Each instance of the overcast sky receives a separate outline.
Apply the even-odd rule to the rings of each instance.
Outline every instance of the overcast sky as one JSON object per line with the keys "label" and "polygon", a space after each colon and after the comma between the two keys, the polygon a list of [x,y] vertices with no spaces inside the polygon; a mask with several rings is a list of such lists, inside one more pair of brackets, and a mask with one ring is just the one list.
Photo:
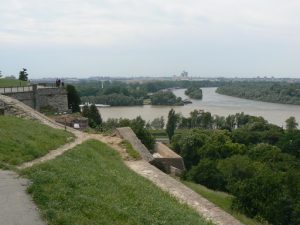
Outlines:
{"label": "overcast sky", "polygon": [[44,77],[72,76],[85,77],[102,75],[115,76],[169,76],[181,73],[182,70],[187,70],[191,76],[203,76],[252,77],[257,76],[300,77],[300,0],[294,0],[48,0],[0,0],[0,69],[4,75],[17,74],[22,67],[27,68],[31,78]]}

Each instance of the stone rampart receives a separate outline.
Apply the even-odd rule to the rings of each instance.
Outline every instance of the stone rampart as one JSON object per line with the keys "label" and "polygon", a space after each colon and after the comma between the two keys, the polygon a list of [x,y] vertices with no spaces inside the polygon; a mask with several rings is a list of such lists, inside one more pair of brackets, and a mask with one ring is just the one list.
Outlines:
{"label": "stone rampart", "polygon": [[68,111],[68,106],[67,93],[65,89],[63,88],[58,88],[54,87],[48,88],[38,88],[35,84],[29,91],[25,91],[23,92],[19,91],[15,91],[3,93],[3,95],[5,95],[16,99],[20,101],[34,109],[38,110],[39,111],[43,109],[48,107],[52,109],[54,111],[60,112],[64,112]]}
{"label": "stone rampart", "polygon": [[65,89],[63,88],[40,88],[42,89],[37,89],[35,94],[36,104],[36,110],[40,111],[42,108],[50,106],[51,107],[56,111],[60,112],[64,112],[68,111],[68,104],[67,93]]}

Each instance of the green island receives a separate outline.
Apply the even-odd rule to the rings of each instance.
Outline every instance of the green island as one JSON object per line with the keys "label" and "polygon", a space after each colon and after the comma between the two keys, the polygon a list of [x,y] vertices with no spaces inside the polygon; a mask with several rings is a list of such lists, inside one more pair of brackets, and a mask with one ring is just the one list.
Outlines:
{"label": "green island", "polygon": [[200,88],[194,87],[189,87],[185,92],[185,94],[189,96],[190,98],[200,100],[202,99],[202,90]]}
{"label": "green island", "polygon": [[[174,88],[188,88],[192,86],[197,90],[193,95],[199,98],[200,87],[217,87],[225,84],[225,81],[212,81],[205,80],[201,81],[160,81],[136,82],[128,83],[120,81],[106,81],[102,82],[98,81],[92,82],[84,81],[86,82],[81,82],[75,85],[82,102],[84,103],[87,102],[97,104],[103,104],[113,106],[128,106],[148,104],[159,105],[180,105],[184,104],[179,99],[175,97],[166,90]],[[155,96],[159,97],[163,97],[163,100],[156,99]],[[151,99],[154,94],[153,100]],[[161,92],[167,92],[163,94]]]}
{"label": "green island", "polygon": [[300,83],[273,82],[232,82],[223,85],[217,88],[216,92],[220,94],[232,96],[242,98],[261,101],[276,103],[289,104],[300,105]]}
{"label": "green island", "polygon": [[176,97],[171,91],[160,91],[155,93],[150,97],[151,101],[151,104],[154,105],[165,105],[178,106],[183,105],[182,99],[180,97]]}
{"label": "green island", "polygon": [[74,225],[93,224],[142,224],[146,225],[165,224],[180,225],[184,224],[191,225],[207,225],[212,223],[207,222],[194,211],[185,205],[179,203],[177,200],[161,190],[149,181],[138,175],[125,166],[121,158],[115,150],[100,142],[93,140],[85,142],[57,158],[22,172],[33,182],[29,189],[43,216],[47,221],[49,225],[60,224],[70,224]]}

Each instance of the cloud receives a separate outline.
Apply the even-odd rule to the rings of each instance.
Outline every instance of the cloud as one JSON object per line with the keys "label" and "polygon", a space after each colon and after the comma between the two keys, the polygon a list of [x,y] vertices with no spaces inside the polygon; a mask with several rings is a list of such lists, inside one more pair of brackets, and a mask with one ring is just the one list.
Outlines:
{"label": "cloud", "polygon": [[[185,68],[195,75],[204,74],[216,75],[229,74],[268,74],[286,73],[291,74],[300,73],[300,68],[295,59],[299,58],[300,46],[300,0],[285,1],[281,0],[105,0],[53,0],[49,1],[31,0],[0,0],[0,66],[4,72],[6,66],[9,73],[14,73],[17,69],[29,65],[35,74],[69,73],[78,75],[87,73],[94,74],[101,72],[115,74],[170,75]],[[22,56],[26,50],[26,57]]]}
{"label": "cloud", "polygon": [[45,43],[94,45],[98,46],[117,45],[123,42],[134,42],[150,39],[159,39],[164,36],[181,38],[188,35],[200,36],[209,38],[218,35],[226,36],[230,33],[245,33],[251,35],[270,37],[278,37],[297,40],[300,35],[299,27],[300,15],[298,11],[300,5],[299,1],[292,0],[288,1],[270,0],[233,0],[188,0],[184,1],[180,0],[99,0],[55,0],[49,1],[27,0],[0,0],[1,5],[0,12],[0,42],[16,44],[41,44]]}

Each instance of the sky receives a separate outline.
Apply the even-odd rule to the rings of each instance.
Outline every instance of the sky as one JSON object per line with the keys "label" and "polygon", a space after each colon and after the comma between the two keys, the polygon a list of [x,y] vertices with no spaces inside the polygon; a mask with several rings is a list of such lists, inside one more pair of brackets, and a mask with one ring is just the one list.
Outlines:
{"label": "sky", "polygon": [[190,76],[215,77],[219,76],[228,77],[250,77],[263,76],[286,77],[300,77],[300,0],[157,0],[24,0],[0,0],[0,69],[4,75],[17,75],[21,68],[27,68],[30,78],[53,77],[125,76],[171,76],[180,73],[184,70],[188,71]]}

